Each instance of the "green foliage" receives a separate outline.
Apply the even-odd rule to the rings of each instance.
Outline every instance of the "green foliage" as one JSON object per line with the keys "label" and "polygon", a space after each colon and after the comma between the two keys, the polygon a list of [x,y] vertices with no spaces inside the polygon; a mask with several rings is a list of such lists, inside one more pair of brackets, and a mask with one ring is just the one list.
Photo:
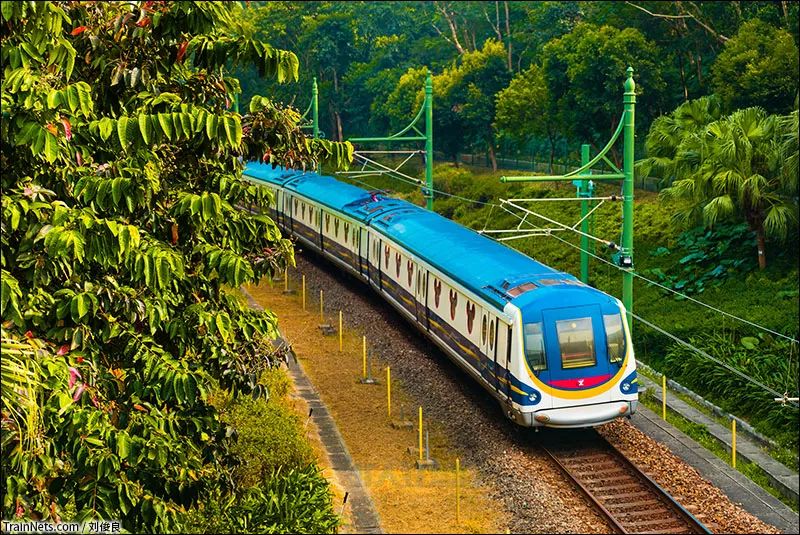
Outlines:
{"label": "green foliage", "polygon": [[784,241],[798,223],[797,191],[797,177],[790,177],[784,170],[786,159],[784,140],[787,133],[782,130],[784,123],[759,108],[747,108],[710,123],[689,142],[693,149],[680,151],[676,156],[685,175],[660,193],[663,197],[689,200],[685,207],[675,213],[675,220],[684,224],[695,224],[700,221],[709,226],[734,216],[744,219],[755,233],[759,248],[759,264],[762,269],[766,266],[765,234]]}
{"label": "green foliage", "polygon": [[683,103],[670,114],[663,115],[654,120],[647,135],[645,145],[647,157],[637,163],[637,171],[643,175],[661,177],[663,185],[669,185],[674,181],[688,173],[703,159],[703,146],[708,125],[720,119],[722,114],[718,98],[712,95]]}
{"label": "green foliage", "polygon": [[772,113],[787,113],[792,109],[798,90],[798,48],[794,37],[787,31],[757,19],[743,23],[736,35],[728,41],[712,67],[714,92],[718,94],[728,110],[757,106],[761,107]]}
{"label": "green foliage", "polygon": [[229,109],[239,85],[226,66],[255,62],[263,73],[280,80],[297,79],[297,57],[244,35],[237,22],[243,8],[233,3],[144,2],[100,4],[4,1],[2,9],[2,109],[0,157],[3,166],[0,253],[3,356],[2,427],[3,512],[5,518],[68,519],[118,518],[129,531],[181,531],[184,513],[212,494],[227,499],[236,458],[233,435],[207,397],[211,387],[263,398],[267,390],[258,377],[281,359],[269,343],[276,333],[274,314],[253,311],[227,288],[269,277],[293,262],[292,250],[271,219],[235,209],[237,205],[268,206],[268,194],[241,179],[243,161],[256,158],[279,164],[345,165],[353,152],[350,145],[308,140],[299,129],[295,113],[262,98],[244,118]]}
{"label": "green foliage", "polygon": [[[684,232],[679,236],[677,243],[680,248],[680,258],[672,270],[665,272],[659,268],[644,269],[643,274],[656,277],[660,283],[683,294],[698,294],[703,292],[709,287],[719,288],[729,276],[737,276],[753,268],[752,264],[746,264],[745,256],[752,255],[753,234],[746,224],[728,225],[716,225],[713,230],[702,227],[698,227]],[[650,252],[650,256],[664,256],[670,254],[670,250],[664,247],[660,247]],[[685,298],[675,295],[677,301]]]}
{"label": "green foliage", "polygon": [[[667,351],[665,362],[673,378],[682,384],[696,391],[701,391],[726,411],[749,415],[748,419],[755,428],[773,435],[779,430],[778,437],[782,443],[796,446],[798,438],[796,425],[798,413],[796,408],[774,403],[773,395],[712,361],[683,346],[674,345]],[[755,337],[737,337],[714,334],[699,335],[689,339],[693,345],[705,349],[718,359],[779,392],[798,392],[798,355],[789,342],[775,339],[769,334],[762,333]]]}
{"label": "green foliage", "polygon": [[210,496],[201,509],[188,515],[185,523],[188,533],[337,533],[339,518],[333,511],[328,483],[314,466],[304,468],[278,471],[271,474],[262,482],[238,496]]}
{"label": "green foliage", "polygon": [[230,397],[221,404],[216,404],[222,416],[222,420],[234,430],[238,439],[231,450],[242,461],[233,474],[239,488],[246,489],[255,486],[274,472],[280,469],[286,470],[304,468],[313,462],[313,453],[306,439],[306,434],[303,424],[286,399],[290,385],[285,371],[279,367],[266,371],[262,377],[262,382],[270,395],[269,399],[254,399],[248,396]]}
{"label": "green foliage", "polygon": [[587,23],[579,23],[572,32],[550,42],[544,47],[542,63],[550,96],[554,100],[556,113],[551,113],[562,126],[559,130],[568,133],[572,138],[594,143],[597,147],[602,147],[618,123],[620,115],[620,93],[625,71],[628,66],[634,66],[636,74],[637,108],[637,120],[649,123],[666,102],[667,84],[659,67],[660,59],[659,50],[653,42],[648,40],[635,28],[618,29],[611,26],[598,26]]}

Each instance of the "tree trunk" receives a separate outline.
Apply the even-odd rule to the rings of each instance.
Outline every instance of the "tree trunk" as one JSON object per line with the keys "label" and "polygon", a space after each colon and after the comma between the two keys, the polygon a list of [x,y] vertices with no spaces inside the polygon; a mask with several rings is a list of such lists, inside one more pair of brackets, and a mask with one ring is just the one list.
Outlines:
{"label": "tree trunk", "polygon": [[678,54],[680,68],[680,72],[681,82],[683,87],[684,93],[684,100],[687,101],[689,100],[688,88],[686,80],[683,55],[682,54]]}
{"label": "tree trunk", "polygon": [[337,110],[335,113],[337,132],[338,138],[337,136],[337,141],[341,142],[344,141],[343,138],[342,123],[340,114]]}
{"label": "tree trunk", "polygon": [[509,10],[508,1],[506,0],[504,2],[505,18],[506,37],[508,52],[508,67],[510,73],[512,70],[512,44],[510,28],[509,14]]}
{"label": "tree trunk", "polygon": [[495,149],[493,143],[489,143],[488,150],[488,152],[493,172],[497,172],[497,162],[496,158]]}
{"label": "tree trunk", "polygon": [[[339,142],[343,141],[342,128],[341,118],[340,113],[338,109],[338,104],[336,104],[334,108],[334,113],[337,138],[336,138]],[[338,97],[339,90],[337,70],[334,67],[333,72],[334,92]]]}
{"label": "tree trunk", "polygon": [[760,270],[766,269],[766,254],[765,237],[765,233],[763,225],[763,222],[759,221],[755,229],[756,233],[757,244],[758,250],[758,261]]}

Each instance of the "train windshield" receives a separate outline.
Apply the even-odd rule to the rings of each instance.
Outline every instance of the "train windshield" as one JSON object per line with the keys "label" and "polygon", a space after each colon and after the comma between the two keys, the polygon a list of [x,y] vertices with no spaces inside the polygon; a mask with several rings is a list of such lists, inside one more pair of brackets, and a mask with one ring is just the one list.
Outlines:
{"label": "train windshield", "polygon": [[603,316],[607,340],[607,346],[609,361],[613,363],[623,362],[626,350],[626,344],[621,314],[608,314]]}
{"label": "train windshield", "polygon": [[556,327],[560,349],[563,369],[580,368],[594,366],[596,362],[592,321],[591,317],[580,318],[556,321]]}
{"label": "train windshield", "polygon": [[529,367],[535,371],[540,371],[547,368],[545,355],[543,334],[542,323],[530,323],[524,325],[524,332],[525,354]]}

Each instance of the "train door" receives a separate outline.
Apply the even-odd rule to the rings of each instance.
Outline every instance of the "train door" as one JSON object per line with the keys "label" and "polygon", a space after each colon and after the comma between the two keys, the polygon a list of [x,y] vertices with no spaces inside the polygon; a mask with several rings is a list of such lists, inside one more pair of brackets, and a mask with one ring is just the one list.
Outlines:
{"label": "train door", "polygon": [[427,330],[428,326],[427,299],[428,273],[426,269],[419,264],[415,264],[416,278],[415,292],[416,314],[417,322]]}
{"label": "train door", "polygon": [[498,332],[499,322],[498,318],[494,316],[490,316],[488,338],[488,362],[490,363],[491,371],[490,381],[493,387],[497,388],[498,382],[498,375],[497,356],[498,352],[497,348],[498,342]]}
{"label": "train door", "polygon": [[481,310],[480,329],[480,350],[481,354],[480,363],[480,371],[483,376],[489,383],[494,385],[494,362],[489,360],[489,325],[492,320],[491,315],[487,309]]}
{"label": "train door", "polygon": [[285,211],[284,213],[287,218],[286,226],[290,233],[294,233],[294,226],[293,222],[295,210],[294,211],[294,206],[297,202],[297,199],[293,198],[293,196],[287,194],[285,198],[285,204],[284,202]]}
{"label": "train door", "polygon": [[495,365],[497,380],[497,388],[502,397],[506,400],[509,405],[511,404],[511,399],[510,376],[513,335],[513,330],[511,325],[504,324],[502,327],[503,333],[498,333],[498,343],[499,347],[495,361]]}
{"label": "train door", "polygon": [[358,271],[363,278],[368,278],[368,266],[370,258],[369,255],[369,234],[365,228],[359,226],[358,229]]}

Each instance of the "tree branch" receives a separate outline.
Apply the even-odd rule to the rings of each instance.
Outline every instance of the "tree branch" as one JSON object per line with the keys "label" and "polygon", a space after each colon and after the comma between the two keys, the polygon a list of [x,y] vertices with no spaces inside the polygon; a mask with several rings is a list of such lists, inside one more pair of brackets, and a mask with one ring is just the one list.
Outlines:
{"label": "tree branch", "polygon": [[641,6],[640,6],[629,1],[625,1],[625,4],[629,5],[642,11],[646,13],[651,16],[658,18],[675,19],[694,18],[691,14],[673,15],[662,14],[654,13]]}
{"label": "tree branch", "polygon": [[455,46],[459,54],[463,54],[465,52],[458,39],[456,25],[453,19],[453,15],[449,10],[446,4],[447,3],[433,2],[437,10],[445,19],[448,24],[451,31],[452,39],[446,39]]}
{"label": "tree branch", "polygon": [[[649,15],[657,18],[672,19],[692,19],[716,39],[722,43],[724,43],[729,40],[729,38],[719,33],[702,21],[694,14],[688,12],[681,4],[681,2],[676,2],[676,5],[682,13],[679,15],[672,15],[652,12],[647,9],[627,0],[625,3],[648,14]],[[692,2],[688,3],[698,11],[698,14],[700,12],[696,5]]]}

